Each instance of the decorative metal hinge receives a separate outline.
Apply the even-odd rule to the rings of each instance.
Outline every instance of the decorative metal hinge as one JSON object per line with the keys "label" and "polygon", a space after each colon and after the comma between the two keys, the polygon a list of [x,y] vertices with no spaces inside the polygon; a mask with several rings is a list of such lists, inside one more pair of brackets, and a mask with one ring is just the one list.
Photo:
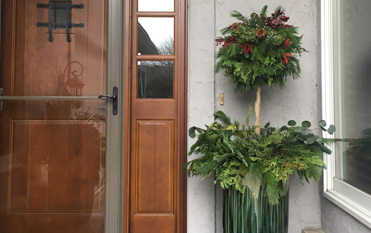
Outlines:
{"label": "decorative metal hinge", "polygon": [[83,9],[85,5],[81,4],[72,4],[70,0],[62,1],[49,0],[49,4],[45,4],[39,3],[37,4],[37,8],[49,8],[49,23],[37,22],[37,27],[48,27],[49,31],[49,41],[53,43],[52,29],[66,29],[67,38],[67,42],[71,42],[70,33],[70,28],[75,27],[83,28],[85,24],[81,23],[71,23],[71,8]]}

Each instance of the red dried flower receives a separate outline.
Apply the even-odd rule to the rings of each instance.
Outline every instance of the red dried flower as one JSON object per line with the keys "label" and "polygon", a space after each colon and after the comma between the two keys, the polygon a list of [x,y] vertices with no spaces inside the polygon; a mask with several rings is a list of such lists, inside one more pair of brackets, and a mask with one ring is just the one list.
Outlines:
{"label": "red dried flower", "polygon": [[290,60],[290,56],[292,56],[292,54],[290,53],[285,53],[285,55],[286,56],[282,57],[282,60],[283,64],[287,64],[289,61]]}
{"label": "red dried flower", "polygon": [[252,53],[253,49],[253,44],[250,42],[244,42],[246,43],[242,43],[244,44],[239,46],[243,49],[243,54],[245,54]]}
{"label": "red dried flower", "polygon": [[290,40],[288,37],[284,43],[283,47],[285,48],[283,49],[288,49],[291,44]]}

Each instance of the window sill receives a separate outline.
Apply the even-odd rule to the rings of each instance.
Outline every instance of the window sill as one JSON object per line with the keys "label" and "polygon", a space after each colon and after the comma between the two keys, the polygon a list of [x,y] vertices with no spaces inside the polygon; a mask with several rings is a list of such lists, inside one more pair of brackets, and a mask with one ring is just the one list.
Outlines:
{"label": "window sill", "polygon": [[326,190],[328,191],[324,192],[324,196],[331,201],[351,215],[364,224],[370,228],[371,228],[371,212],[361,206],[347,197],[335,190]]}

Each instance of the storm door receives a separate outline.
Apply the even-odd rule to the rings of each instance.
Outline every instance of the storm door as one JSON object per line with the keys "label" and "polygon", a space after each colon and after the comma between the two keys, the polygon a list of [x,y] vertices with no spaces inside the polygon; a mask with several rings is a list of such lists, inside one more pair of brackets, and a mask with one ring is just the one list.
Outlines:
{"label": "storm door", "polygon": [[[111,22],[120,22],[117,11],[120,7],[120,1],[96,0],[3,0],[1,4],[1,29],[0,126],[0,233],[88,233],[119,232],[120,198],[120,163],[119,144],[120,136],[119,127],[121,112],[120,104],[119,67],[112,62],[120,59],[119,51],[120,45],[106,39],[114,37],[120,28]],[[114,45],[116,52],[110,52]]]}

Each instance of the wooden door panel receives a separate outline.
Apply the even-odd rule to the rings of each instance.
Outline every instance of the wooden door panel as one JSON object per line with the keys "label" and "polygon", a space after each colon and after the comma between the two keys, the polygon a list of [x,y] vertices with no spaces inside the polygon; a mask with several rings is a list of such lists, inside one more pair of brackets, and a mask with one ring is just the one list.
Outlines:
{"label": "wooden door panel", "polygon": [[174,215],[166,216],[159,216],[155,215],[149,216],[135,215],[133,221],[134,223],[132,227],[132,232],[139,233],[149,233],[147,232],[156,233],[173,233],[177,231],[176,228],[176,218]]}
{"label": "wooden door panel", "polygon": [[173,208],[174,196],[173,178],[174,168],[174,140],[174,121],[137,121],[137,127],[138,137],[137,146],[138,150],[137,154],[136,167],[138,169],[136,173],[138,177],[136,179],[137,184],[136,205],[137,214],[160,213],[174,214]]}

